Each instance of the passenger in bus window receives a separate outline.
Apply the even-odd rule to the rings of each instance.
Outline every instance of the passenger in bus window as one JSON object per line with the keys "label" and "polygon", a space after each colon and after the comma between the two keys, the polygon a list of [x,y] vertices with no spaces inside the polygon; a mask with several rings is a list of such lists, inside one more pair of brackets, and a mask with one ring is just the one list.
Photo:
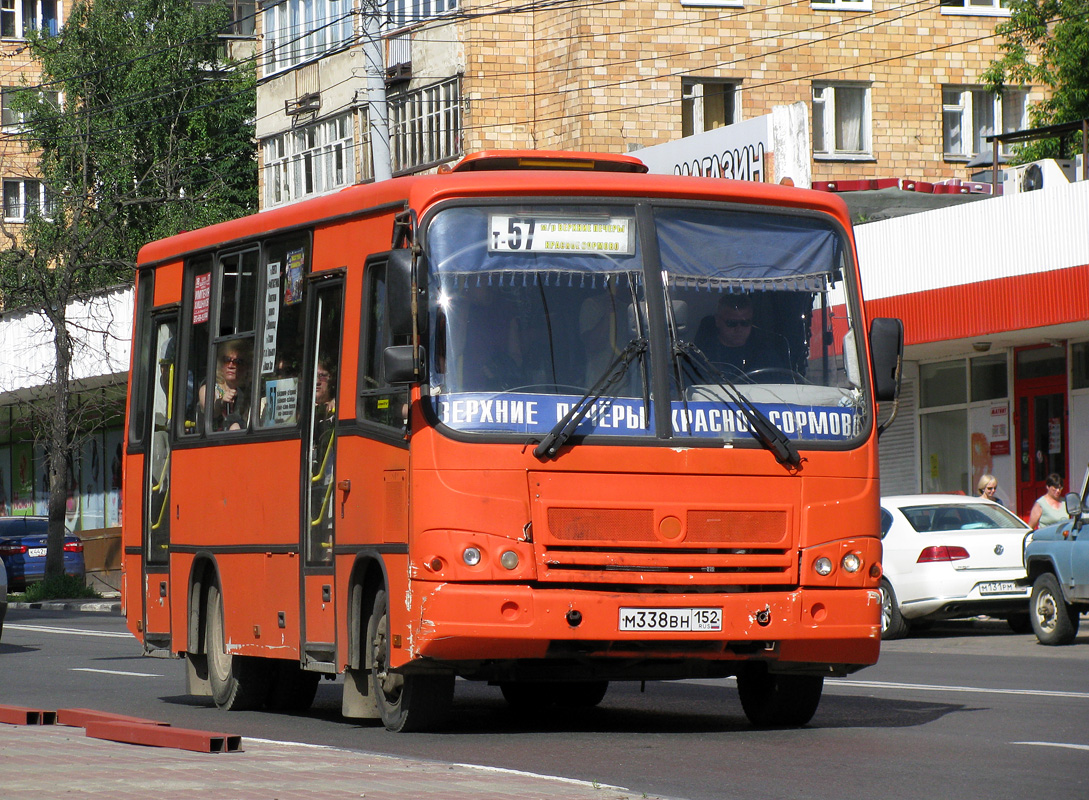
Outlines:
{"label": "passenger in bus window", "polygon": [[[251,361],[251,349],[248,342],[241,340],[232,340],[219,345],[217,349],[216,382],[211,410],[213,431],[238,430],[248,427],[249,405],[249,381]],[[203,408],[208,409],[206,386],[201,386],[199,393],[199,402]]]}
{"label": "passenger in bus window", "polygon": [[730,375],[740,373],[749,373],[759,370],[790,370],[790,361],[785,340],[780,336],[762,329],[755,324],[753,302],[747,294],[726,294],[720,298],[715,315],[707,316],[701,321],[694,343],[716,367]]}

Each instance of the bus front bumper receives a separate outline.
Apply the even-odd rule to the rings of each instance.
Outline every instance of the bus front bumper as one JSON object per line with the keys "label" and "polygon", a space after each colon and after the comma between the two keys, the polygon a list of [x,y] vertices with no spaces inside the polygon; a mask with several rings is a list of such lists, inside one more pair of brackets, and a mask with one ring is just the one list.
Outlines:
{"label": "bus front bumper", "polygon": [[673,594],[627,593],[484,584],[429,584],[418,582],[413,586],[415,620],[408,644],[393,656],[397,667],[416,659],[456,662],[508,659],[544,659],[561,657],[732,661],[756,658],[787,665],[848,665],[847,672],[877,662],[880,642],[880,593],[875,589],[801,589],[730,594]]}

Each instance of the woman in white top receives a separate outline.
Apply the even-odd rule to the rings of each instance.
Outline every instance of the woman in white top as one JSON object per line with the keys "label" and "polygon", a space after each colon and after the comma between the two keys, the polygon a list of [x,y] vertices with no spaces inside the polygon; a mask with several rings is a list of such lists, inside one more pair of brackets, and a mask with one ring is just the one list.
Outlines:
{"label": "woman in white top", "polygon": [[1041,527],[1060,523],[1066,521],[1068,517],[1063,499],[1063,479],[1056,473],[1051,473],[1045,481],[1046,494],[1040,497],[1033,506],[1030,514],[1029,525],[1034,529]]}

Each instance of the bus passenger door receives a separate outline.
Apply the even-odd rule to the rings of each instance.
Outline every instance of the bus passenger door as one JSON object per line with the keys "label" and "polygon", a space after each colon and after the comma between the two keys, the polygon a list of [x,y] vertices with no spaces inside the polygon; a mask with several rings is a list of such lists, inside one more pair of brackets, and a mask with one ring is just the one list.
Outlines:
{"label": "bus passenger door", "polygon": [[171,460],[170,437],[172,429],[176,355],[177,315],[172,313],[153,316],[152,352],[149,360],[151,397],[147,452],[143,479],[144,511],[142,544],[143,554],[144,620],[145,640],[149,646],[169,646],[170,622],[170,578],[169,574],[170,522],[170,472]]}
{"label": "bus passenger door", "polygon": [[335,529],[337,393],[341,344],[343,283],[339,278],[316,281],[309,293],[308,334],[308,398],[302,470],[303,486],[301,532],[303,599],[302,597],[303,663],[320,662],[335,664],[335,627],[333,583]]}

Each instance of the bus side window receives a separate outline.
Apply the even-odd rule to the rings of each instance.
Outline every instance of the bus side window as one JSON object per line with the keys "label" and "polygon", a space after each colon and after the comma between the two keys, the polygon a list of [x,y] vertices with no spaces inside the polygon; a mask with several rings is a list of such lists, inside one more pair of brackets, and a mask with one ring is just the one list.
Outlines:
{"label": "bus side window", "polygon": [[364,337],[361,348],[361,366],[359,378],[359,403],[358,412],[362,419],[402,430],[407,423],[409,392],[404,386],[392,386],[385,378],[383,356],[385,347],[402,344],[410,344],[410,341],[397,341],[390,331],[387,304],[387,271],[385,263],[377,263],[369,269],[365,280],[364,311],[361,332]]}
{"label": "bus side window", "polygon": [[300,381],[301,347],[304,321],[303,306],[304,279],[308,264],[308,236],[295,236],[266,243],[264,265],[263,326],[255,371],[259,412],[254,424],[263,427],[295,425],[298,419]]}
{"label": "bus side window", "polygon": [[215,298],[215,324],[218,334],[215,343],[215,360],[210,371],[198,389],[198,403],[201,413],[211,417],[212,432],[247,430],[251,427],[253,403],[257,289],[260,281],[258,248],[251,247],[245,250],[221,255],[217,264],[218,292]]}
{"label": "bus side window", "polygon": [[187,291],[190,305],[185,322],[188,329],[188,344],[183,368],[179,373],[183,378],[183,385],[178,389],[181,404],[180,415],[183,420],[182,434],[188,436],[202,434],[204,415],[198,400],[198,389],[205,381],[207,376],[212,279],[212,260],[208,255],[189,262],[186,272]]}

